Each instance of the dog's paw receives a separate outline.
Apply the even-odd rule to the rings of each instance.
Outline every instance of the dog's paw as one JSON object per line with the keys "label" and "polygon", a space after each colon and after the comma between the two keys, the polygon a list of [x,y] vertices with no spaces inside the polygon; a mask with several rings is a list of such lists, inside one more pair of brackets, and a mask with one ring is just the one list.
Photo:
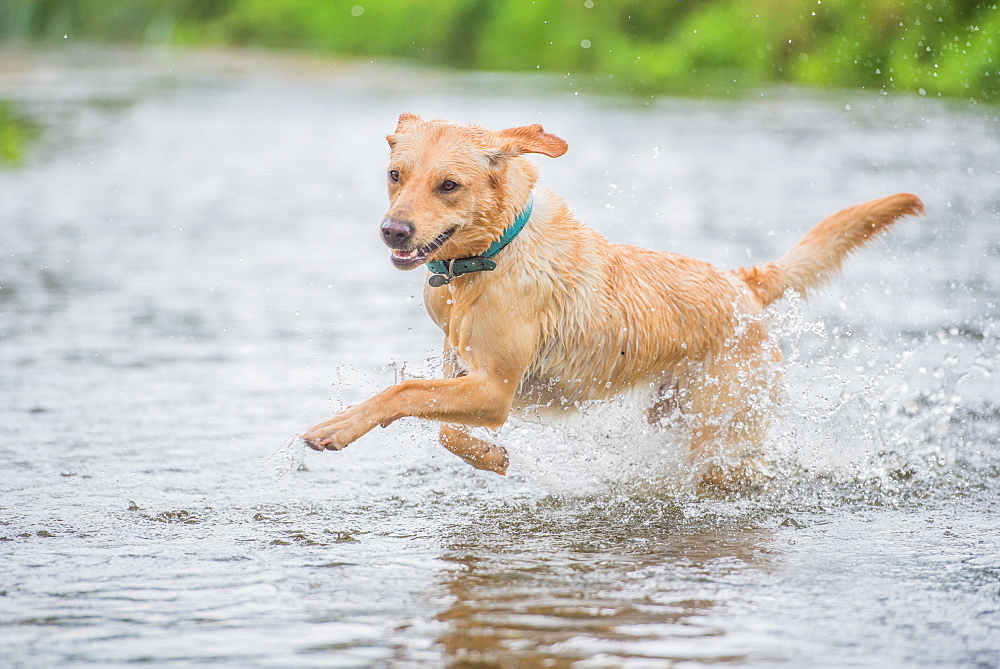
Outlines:
{"label": "dog's paw", "polygon": [[346,447],[347,443],[342,442],[336,435],[336,430],[332,429],[328,424],[323,423],[314,427],[301,436],[302,441],[310,448],[317,451],[330,450],[339,451]]}
{"label": "dog's paw", "polygon": [[378,421],[370,419],[357,407],[349,407],[329,420],[315,425],[302,436],[303,441],[311,448],[318,451],[327,450],[341,450],[354,442],[376,426]]}
{"label": "dog's paw", "polygon": [[476,468],[486,471],[491,471],[501,475],[506,475],[509,464],[509,460],[506,449],[502,447],[493,445],[489,445],[479,453],[466,455],[460,455],[463,461]]}
{"label": "dog's paw", "polygon": [[488,465],[485,469],[496,473],[500,475],[506,475],[509,464],[509,458],[506,449],[495,445],[491,450],[487,457],[487,461]]}
{"label": "dog's paw", "polygon": [[742,495],[757,492],[764,488],[770,478],[763,469],[762,460],[757,458],[746,456],[739,462],[725,466],[714,464],[707,468],[701,475],[699,483],[699,491],[709,495],[718,494],[729,495],[733,494]]}

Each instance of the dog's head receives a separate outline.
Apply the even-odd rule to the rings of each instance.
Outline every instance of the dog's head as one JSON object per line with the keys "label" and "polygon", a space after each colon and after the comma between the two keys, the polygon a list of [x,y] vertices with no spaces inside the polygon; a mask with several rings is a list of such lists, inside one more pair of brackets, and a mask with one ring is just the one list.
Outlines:
{"label": "dog's head", "polygon": [[525,153],[538,153],[553,157],[563,156],[568,147],[565,141],[544,131],[540,124],[495,131],[471,125],[459,125],[440,120],[426,121],[417,116],[405,113],[400,116],[396,131],[387,138],[392,151],[387,174],[390,207],[381,225],[382,238],[392,251],[391,261],[399,269],[412,269],[431,260],[444,260],[481,254],[498,238],[526,204],[537,177],[536,169],[521,155]]}

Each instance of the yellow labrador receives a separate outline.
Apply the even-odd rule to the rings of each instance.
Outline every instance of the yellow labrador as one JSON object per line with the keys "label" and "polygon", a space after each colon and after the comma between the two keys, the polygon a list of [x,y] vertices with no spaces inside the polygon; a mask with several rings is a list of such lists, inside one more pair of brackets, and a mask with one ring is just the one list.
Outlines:
{"label": "yellow labrador", "polygon": [[802,294],[826,282],[851,252],[866,243],[902,216],[923,213],[923,203],[913,194],[896,194],[848,208],[823,220],[777,261],[729,272],[677,254],[614,244],[577,221],[562,200],[545,188],[536,188],[537,170],[522,154],[537,153],[556,158],[566,153],[568,143],[535,125],[497,131],[403,114],[394,134],[388,136],[391,153],[387,175],[390,205],[380,228],[394,266],[404,270],[427,265],[431,271],[424,293],[427,310],[444,333],[444,379],[403,381],[311,428],[302,439],[315,450],[344,448],[374,428],[408,416],[440,421],[440,443],[475,467],[504,474],[507,467],[506,451],[470,434],[469,425],[499,429],[513,410],[543,407],[559,410],[644,387],[658,391],[648,414],[652,422],[671,416],[689,429],[691,464],[708,481],[724,482],[750,475],[757,449],[766,434],[775,393],[777,349],[769,342],[762,310],[791,288]]}

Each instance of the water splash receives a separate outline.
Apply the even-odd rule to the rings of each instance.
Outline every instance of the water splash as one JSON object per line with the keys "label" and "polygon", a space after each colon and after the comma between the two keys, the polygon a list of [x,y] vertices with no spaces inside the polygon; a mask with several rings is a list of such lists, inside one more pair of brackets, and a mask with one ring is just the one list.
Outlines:
{"label": "water splash", "polygon": [[[754,408],[772,413],[771,429],[764,445],[765,500],[860,500],[880,504],[899,504],[913,496],[926,496],[942,486],[950,490],[962,480],[955,468],[962,465],[967,415],[989,413],[989,400],[982,411],[969,406],[960,386],[995,376],[998,359],[996,326],[982,328],[992,340],[963,352],[943,351],[964,336],[953,330],[916,339],[871,332],[858,336],[829,331],[824,320],[808,316],[800,297],[791,292],[783,304],[767,310],[771,345],[780,347],[784,358],[775,370],[779,375],[779,404],[769,406],[764,399]],[[637,392],[613,400],[591,403],[562,419],[538,422],[514,418],[492,439],[509,449],[512,472],[520,472],[557,496],[665,495],[688,496],[696,493],[696,479],[686,458],[688,445],[683,430],[647,423],[645,416],[652,393]]]}
{"label": "water splash", "polygon": [[512,418],[499,434],[497,441],[506,447],[510,455],[512,471],[522,472],[556,495],[582,496],[608,493],[637,494],[652,490],[681,494],[691,488],[691,478],[685,466],[687,443],[678,431],[664,430],[646,420],[645,413],[651,403],[652,390],[625,395],[611,400],[589,403],[563,419],[540,422]]}
{"label": "water splash", "polygon": [[[786,354],[784,405],[770,435],[768,446],[777,485],[785,493],[803,483],[813,484],[805,494],[843,500],[860,499],[870,503],[898,505],[915,496],[952,493],[959,482],[958,469],[967,443],[961,432],[975,427],[965,424],[971,401],[961,388],[974,380],[993,377],[999,358],[981,345],[970,347],[957,330],[927,333],[918,337],[903,334],[870,332],[860,337],[830,336],[820,322],[811,328],[802,318],[801,305],[794,299],[778,324]],[[817,346],[816,336],[830,346]],[[818,485],[830,486],[827,491],[818,492]]]}
{"label": "water splash", "polygon": [[256,478],[278,481],[285,479],[289,474],[306,469],[305,460],[305,453],[306,447],[299,436],[291,435],[269,456],[261,461],[257,467]]}

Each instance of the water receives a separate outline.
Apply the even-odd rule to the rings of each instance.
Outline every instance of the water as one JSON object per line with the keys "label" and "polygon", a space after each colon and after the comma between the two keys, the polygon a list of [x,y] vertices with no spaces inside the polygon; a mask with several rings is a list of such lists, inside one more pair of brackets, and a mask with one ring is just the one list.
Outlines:
{"label": "water", "polygon": [[[572,78],[543,79],[459,74],[259,56],[76,51],[0,55],[0,97],[13,99],[48,128],[26,167],[0,172],[0,653],[4,666],[216,663],[231,666],[663,666],[667,665],[1000,666],[1000,319],[1000,133],[995,110],[916,99],[778,89],[734,101],[640,100],[594,97]],[[506,479],[470,468],[435,444],[433,427],[404,419],[339,453],[306,452],[293,438],[305,428],[400,377],[433,374],[441,339],[421,307],[421,275],[393,270],[374,229],[383,211],[384,138],[401,110],[500,127],[540,122],[571,144],[564,159],[538,159],[544,180],[596,229],[618,241],[677,251],[730,267],[772,259],[825,214],[900,189],[923,196],[930,216],[906,223],[849,262],[842,276],[808,303],[785,303],[775,322],[788,358],[785,406],[769,441],[772,478],[763,490],[739,497],[701,495],[686,485],[663,440],[620,405],[601,406],[569,425],[513,422],[495,438],[511,450],[512,472]]]}

